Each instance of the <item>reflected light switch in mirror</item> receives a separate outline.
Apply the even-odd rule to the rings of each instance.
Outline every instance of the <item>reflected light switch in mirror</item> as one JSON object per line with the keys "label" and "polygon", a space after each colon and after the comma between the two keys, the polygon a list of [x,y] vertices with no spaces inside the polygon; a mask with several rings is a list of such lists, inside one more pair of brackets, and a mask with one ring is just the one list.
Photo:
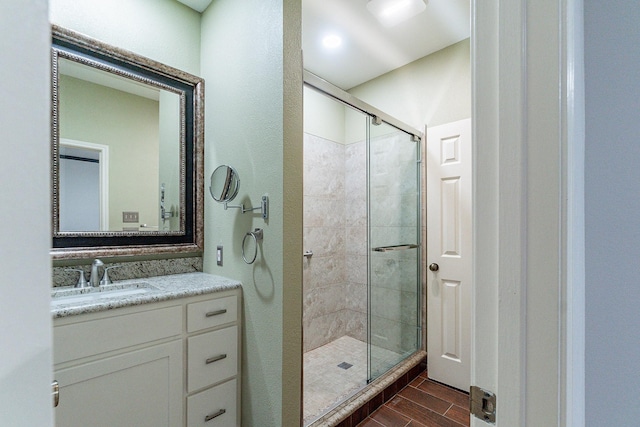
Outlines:
{"label": "reflected light switch in mirror", "polygon": [[127,211],[123,211],[122,216],[123,214],[123,223],[138,223],[139,221],[139,212]]}

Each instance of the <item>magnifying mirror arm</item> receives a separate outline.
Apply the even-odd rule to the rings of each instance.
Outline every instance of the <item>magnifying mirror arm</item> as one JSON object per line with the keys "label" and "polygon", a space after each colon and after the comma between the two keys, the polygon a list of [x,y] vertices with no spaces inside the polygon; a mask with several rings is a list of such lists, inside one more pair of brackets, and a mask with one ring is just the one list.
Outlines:
{"label": "magnifying mirror arm", "polygon": [[241,209],[241,213],[249,212],[260,209],[263,219],[268,219],[268,196],[263,194],[260,206],[256,207],[245,208],[244,204],[236,205],[228,205],[228,202],[224,202],[224,209],[233,208]]}

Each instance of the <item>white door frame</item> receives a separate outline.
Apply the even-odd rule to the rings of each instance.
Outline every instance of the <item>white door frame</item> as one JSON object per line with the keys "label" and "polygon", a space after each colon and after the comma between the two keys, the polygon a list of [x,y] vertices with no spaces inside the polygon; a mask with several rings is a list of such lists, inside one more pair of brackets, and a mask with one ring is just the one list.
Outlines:
{"label": "white door frame", "polygon": [[60,138],[59,145],[68,147],[96,151],[99,153],[99,187],[100,194],[99,201],[100,205],[99,209],[100,217],[100,231],[109,231],[109,146],[107,145],[99,144],[83,141],[68,139],[64,138]]}
{"label": "white door frame", "polygon": [[19,42],[0,42],[0,57],[10,59],[3,62],[0,83],[0,140],[3,144],[0,159],[0,180],[3,184],[0,222],[5,225],[0,237],[0,268],[2,272],[2,299],[0,303],[0,322],[3,326],[0,336],[0,424],[21,427],[29,426],[54,427],[52,400],[52,319],[50,309],[52,278],[50,250],[51,246],[50,111],[50,27],[47,0],[34,0],[23,2],[1,2],[0,7],[0,38]]}
{"label": "white door frame", "polygon": [[[497,396],[497,426],[556,425],[584,425],[584,239],[583,166],[584,125],[582,0],[547,0],[532,2],[525,0],[474,0],[472,8],[472,62],[474,173],[474,280],[472,356],[472,384],[494,391]],[[472,426],[489,425],[472,417]]]}

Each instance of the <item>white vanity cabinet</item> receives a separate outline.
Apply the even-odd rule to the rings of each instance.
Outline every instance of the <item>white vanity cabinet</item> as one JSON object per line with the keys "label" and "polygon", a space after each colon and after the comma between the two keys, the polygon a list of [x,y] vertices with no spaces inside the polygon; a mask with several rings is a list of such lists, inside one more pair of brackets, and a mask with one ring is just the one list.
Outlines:
{"label": "white vanity cabinet", "polygon": [[239,289],[77,315],[54,319],[54,378],[60,385],[59,404],[55,409],[56,427],[116,426],[157,427],[195,426],[240,427],[239,413],[240,397],[239,382],[240,338],[239,310],[241,295]]}

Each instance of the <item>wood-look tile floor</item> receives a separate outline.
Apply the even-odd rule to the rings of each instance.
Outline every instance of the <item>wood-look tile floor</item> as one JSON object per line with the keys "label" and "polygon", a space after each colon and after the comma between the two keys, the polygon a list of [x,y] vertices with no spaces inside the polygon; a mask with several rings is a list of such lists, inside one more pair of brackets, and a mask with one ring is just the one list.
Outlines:
{"label": "wood-look tile floor", "polygon": [[389,400],[358,425],[360,427],[454,427],[469,426],[470,422],[469,415],[469,395],[462,392],[430,380],[426,377],[428,372],[424,371],[408,385]]}

